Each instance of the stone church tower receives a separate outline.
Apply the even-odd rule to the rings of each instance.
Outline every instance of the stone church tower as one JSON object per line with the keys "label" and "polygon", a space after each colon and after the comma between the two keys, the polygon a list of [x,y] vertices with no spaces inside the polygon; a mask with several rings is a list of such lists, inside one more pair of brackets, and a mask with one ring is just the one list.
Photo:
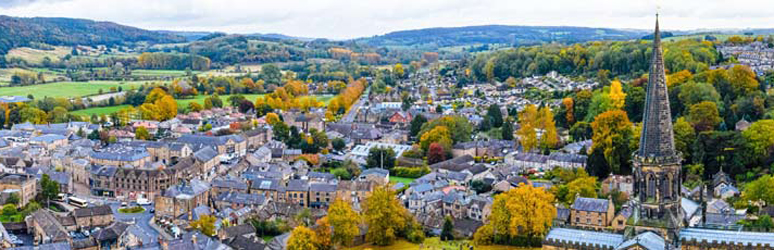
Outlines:
{"label": "stone church tower", "polygon": [[635,180],[634,197],[637,210],[634,216],[634,224],[632,225],[637,232],[649,230],[660,233],[668,241],[675,241],[683,222],[684,215],[681,205],[680,189],[681,185],[681,153],[675,150],[671,115],[659,29],[658,16],[656,16],[656,23],[654,35],[653,50],[647,88],[642,129],[639,148],[633,155],[634,176]]}

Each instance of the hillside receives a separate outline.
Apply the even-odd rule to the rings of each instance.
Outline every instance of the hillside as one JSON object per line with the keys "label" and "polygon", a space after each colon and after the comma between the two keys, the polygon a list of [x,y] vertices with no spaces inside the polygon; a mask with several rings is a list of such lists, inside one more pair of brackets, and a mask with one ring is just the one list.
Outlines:
{"label": "hillside", "polygon": [[551,42],[574,43],[595,40],[624,40],[640,38],[648,33],[644,31],[597,28],[554,26],[517,26],[495,25],[486,25],[484,26],[475,26],[444,28],[432,28],[391,32],[387,34],[358,40],[372,46],[406,46],[420,48],[433,49],[443,47],[472,45],[479,44],[498,44],[527,45]]}
{"label": "hillside", "polygon": [[166,43],[185,42],[184,37],[173,34],[151,31],[109,22],[100,22],[83,19],[61,18],[27,18],[13,17],[0,15],[0,54],[3,54],[12,48],[31,45],[37,43],[43,43],[51,45],[102,45],[124,44],[143,41],[153,43]]}

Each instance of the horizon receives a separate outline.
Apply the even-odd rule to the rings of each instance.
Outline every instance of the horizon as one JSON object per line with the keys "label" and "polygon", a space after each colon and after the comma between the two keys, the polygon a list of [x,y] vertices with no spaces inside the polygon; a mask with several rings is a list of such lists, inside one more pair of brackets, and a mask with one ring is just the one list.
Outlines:
{"label": "horizon", "polygon": [[[485,0],[480,4],[473,5],[460,0],[449,1],[433,0],[416,3],[401,0],[397,2],[365,1],[369,3],[343,1],[318,1],[311,3],[295,0],[288,3],[279,3],[263,1],[231,0],[226,4],[210,0],[174,0],[161,3],[148,0],[141,0],[129,2],[113,1],[109,6],[98,0],[13,0],[0,4],[1,14],[17,17],[56,17],[75,18],[110,22],[155,31],[221,32],[232,34],[278,34],[302,38],[322,38],[334,40],[344,40],[377,36],[399,31],[433,28],[450,28],[493,25],[518,26],[558,26],[635,30],[650,30],[659,5],[656,0],[625,1],[603,0],[586,1],[582,3],[566,0],[551,0],[539,3],[517,1]],[[774,28],[774,11],[766,8],[756,8],[765,1],[748,0],[730,5],[723,1],[708,1],[689,0],[660,6],[660,16],[665,31],[718,31]],[[234,8],[234,6],[249,6],[249,8]]]}

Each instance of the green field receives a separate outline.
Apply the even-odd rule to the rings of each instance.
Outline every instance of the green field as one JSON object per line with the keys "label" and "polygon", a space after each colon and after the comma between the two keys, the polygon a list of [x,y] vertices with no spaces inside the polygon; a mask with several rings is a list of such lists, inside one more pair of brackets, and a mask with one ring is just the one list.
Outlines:
{"label": "green field", "polygon": [[389,178],[390,182],[395,182],[395,183],[399,182],[403,183],[407,185],[414,181],[415,178],[398,177],[394,176],[390,176]]}
{"label": "green field", "polygon": [[80,110],[70,112],[73,114],[90,116],[94,114],[98,115],[107,114],[111,114],[116,112],[124,108],[129,107],[131,106],[129,105],[117,105],[119,106],[99,107],[91,108]]}
{"label": "green field", "polygon": [[61,82],[15,87],[4,87],[0,88],[0,96],[12,95],[21,96],[26,96],[31,93],[36,99],[47,97],[78,97],[98,94],[100,89],[105,93],[109,92],[110,87],[116,87],[120,86],[125,90],[129,90],[132,86],[136,87],[149,82],[150,81],[130,81],[126,82],[114,81],[90,81],[88,82]]}

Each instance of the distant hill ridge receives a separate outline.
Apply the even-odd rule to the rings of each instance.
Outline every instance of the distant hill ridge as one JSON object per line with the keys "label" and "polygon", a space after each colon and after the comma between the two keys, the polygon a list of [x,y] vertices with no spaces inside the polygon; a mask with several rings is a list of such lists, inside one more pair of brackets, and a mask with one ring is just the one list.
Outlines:
{"label": "distant hill ridge", "polygon": [[523,45],[556,42],[571,43],[598,40],[623,40],[636,39],[646,35],[647,31],[581,27],[565,26],[520,26],[498,25],[431,28],[390,32],[386,34],[357,40],[373,46],[403,46],[426,47],[442,47],[479,44],[487,44],[500,43],[516,45]]}
{"label": "distant hill ridge", "polygon": [[143,41],[153,43],[163,43],[184,42],[185,38],[179,35],[155,31],[151,31],[129,26],[122,25],[111,22],[106,22],[83,19],[38,17],[30,18],[15,17],[0,15],[0,55],[15,47],[26,46],[32,43],[40,43],[69,46],[76,45],[109,45]]}

